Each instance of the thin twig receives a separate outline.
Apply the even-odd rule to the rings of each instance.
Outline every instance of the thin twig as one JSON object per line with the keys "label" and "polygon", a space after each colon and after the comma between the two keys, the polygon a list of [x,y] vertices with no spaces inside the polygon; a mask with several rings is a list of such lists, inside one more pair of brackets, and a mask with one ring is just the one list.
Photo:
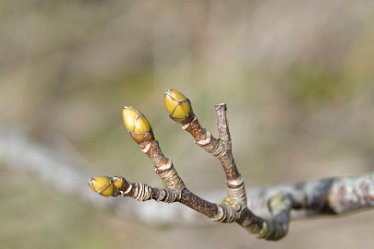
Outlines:
{"label": "thin twig", "polygon": [[[122,217],[131,217],[150,224],[180,224],[196,226],[209,223],[202,219],[198,213],[179,205],[155,204],[151,202],[137,202],[124,200],[116,198],[105,199],[90,191],[85,182],[93,174],[87,165],[83,165],[72,158],[67,158],[58,152],[37,143],[31,139],[21,130],[7,127],[0,127],[0,164],[11,170],[29,172],[31,177],[40,181],[55,189],[57,193],[69,194],[84,202],[88,202],[97,208],[111,211]],[[329,178],[308,182],[292,183],[263,187],[254,187],[245,189],[249,197],[247,205],[255,214],[265,218],[269,218],[268,200],[277,193],[282,193],[291,197],[294,202],[291,218],[296,219],[327,215],[337,215],[345,213],[374,208],[374,172],[366,175],[354,177],[343,177]],[[201,194],[206,198],[214,203],[224,196],[224,191],[218,190]]]}
{"label": "thin twig", "polygon": [[255,215],[247,206],[247,198],[243,179],[236,165],[232,151],[232,145],[226,111],[227,108],[225,103],[216,105],[216,109],[218,120],[217,124],[219,136],[218,139],[213,136],[212,133],[203,128],[200,124],[197,117],[192,113],[188,116],[194,117],[192,121],[183,122],[183,129],[190,133],[193,137],[196,143],[206,151],[219,159],[226,176],[227,191],[227,195],[218,207],[218,213],[214,216],[213,220],[224,223],[236,222],[251,233],[255,234],[257,237],[269,240],[279,240],[287,234],[290,217],[290,212],[293,205],[293,199],[288,195],[278,193],[268,199],[269,203],[269,209],[272,214],[271,218],[265,219],[260,216]]}

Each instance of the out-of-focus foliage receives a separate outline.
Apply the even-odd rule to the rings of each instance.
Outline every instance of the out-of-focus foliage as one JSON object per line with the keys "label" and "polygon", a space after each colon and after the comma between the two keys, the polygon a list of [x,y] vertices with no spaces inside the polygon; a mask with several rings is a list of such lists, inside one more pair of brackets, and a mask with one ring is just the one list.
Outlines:
{"label": "out-of-focus foliage", "polygon": [[[164,151],[174,162],[185,182],[194,190],[208,190],[224,186],[223,175],[217,162],[193,145],[192,139],[170,120],[163,106],[163,92],[169,88],[179,89],[189,97],[196,113],[203,124],[215,132],[214,103],[228,102],[229,117],[237,163],[249,185],[312,179],[326,176],[357,174],[373,170],[374,126],[373,106],[374,102],[374,2],[369,0],[347,1],[273,1],[168,1],[70,0],[58,1],[36,0],[0,1],[0,125],[21,127],[42,143],[86,162],[97,174],[123,175],[130,180],[139,180],[155,185],[160,184],[149,162],[123,128],[121,114],[123,105],[133,105],[147,116]],[[217,226],[204,230],[177,228],[166,231],[148,227],[130,220],[120,221],[110,214],[103,214],[71,197],[54,195],[53,191],[33,177],[1,167],[0,197],[1,209],[0,243],[2,248],[111,248],[115,246],[126,248],[171,248],[177,240],[179,248],[190,248],[192,242],[199,248],[247,248],[251,246],[258,248],[330,248],[325,239],[336,242],[336,248],[369,248],[372,239],[362,231],[373,222],[373,217],[358,216],[355,225],[351,219],[292,225],[289,237],[279,243],[271,244],[257,241],[233,226]]]}

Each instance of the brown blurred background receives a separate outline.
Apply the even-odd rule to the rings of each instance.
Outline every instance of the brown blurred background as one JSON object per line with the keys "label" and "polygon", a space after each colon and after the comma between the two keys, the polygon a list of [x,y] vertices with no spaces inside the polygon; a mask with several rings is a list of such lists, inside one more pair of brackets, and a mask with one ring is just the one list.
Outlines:
{"label": "brown blurred background", "polygon": [[[147,115],[166,155],[172,159],[188,186],[196,192],[224,188],[224,177],[217,162],[194,145],[191,138],[168,118],[162,103],[163,92],[169,88],[179,89],[189,97],[202,123],[212,131],[216,132],[214,104],[221,102],[228,103],[230,124],[237,163],[249,186],[267,185],[328,177],[363,174],[374,171],[374,2],[370,0],[346,1],[342,0],[322,1],[289,0],[279,1],[160,1],[69,0],[61,1],[33,0],[0,1],[0,126],[22,129],[37,142],[71,157],[78,158],[98,174],[125,175],[129,180],[161,185],[149,162],[127,135],[122,126],[121,109],[123,105],[133,105]],[[122,218],[94,207],[70,195],[61,195],[29,173],[10,170],[6,165],[0,165],[0,244],[3,249],[20,248],[180,248],[371,248],[373,243],[374,213],[370,211],[340,218],[326,218],[292,222],[288,237],[279,242],[271,243],[257,240],[235,225],[213,224],[203,228],[150,226],[130,218]]]}

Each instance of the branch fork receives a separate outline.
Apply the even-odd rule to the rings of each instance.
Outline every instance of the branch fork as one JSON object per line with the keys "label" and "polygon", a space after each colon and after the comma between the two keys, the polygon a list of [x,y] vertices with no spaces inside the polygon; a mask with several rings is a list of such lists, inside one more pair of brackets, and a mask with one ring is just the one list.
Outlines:
{"label": "branch fork", "polygon": [[[290,213],[292,209],[300,209],[313,210],[317,212],[339,212],[348,206],[344,204],[345,196],[357,197],[356,192],[346,192],[346,182],[341,183],[339,188],[334,187],[334,179],[324,179],[317,183],[301,184],[271,192],[266,196],[270,217],[261,217],[254,214],[248,207],[244,180],[237,167],[232,152],[232,145],[227,116],[227,105],[223,103],[215,105],[217,116],[218,138],[214,137],[207,129],[203,128],[193,111],[190,100],[178,91],[170,89],[165,93],[164,98],[165,107],[171,119],[180,124],[184,130],[192,136],[196,144],[210,154],[218,159],[225,174],[226,180],[226,195],[221,203],[213,203],[200,197],[189,190],[175,168],[172,161],[164,155],[154,135],[150,124],[144,115],[133,107],[124,107],[123,112],[124,124],[131,137],[140,147],[143,152],[151,161],[157,174],[164,183],[164,188],[156,188],[140,182],[133,183],[120,176],[111,177],[105,176],[98,176],[90,178],[89,185],[92,190],[106,197],[129,197],[141,201],[153,200],[168,203],[178,202],[204,215],[214,221],[222,223],[231,223],[235,222],[254,235],[265,240],[279,240],[287,234],[290,220]],[[374,206],[374,200],[370,187],[374,182],[370,182],[361,189],[368,195],[360,197],[360,202],[365,202],[365,206]],[[313,193],[317,190],[323,195],[317,196]]]}
{"label": "branch fork", "polygon": [[155,138],[150,124],[144,115],[133,107],[124,107],[123,112],[124,124],[130,135],[152,162],[156,173],[164,183],[164,188],[155,188],[139,182],[133,183],[120,176],[111,177],[103,176],[97,176],[90,179],[89,184],[92,190],[106,197],[113,196],[129,197],[141,201],[154,200],[168,203],[179,202],[193,209],[214,221],[224,223],[237,223],[258,237],[270,240],[277,240],[286,235],[289,219],[289,212],[291,208],[290,199],[285,196],[276,196],[269,201],[269,208],[273,214],[273,219],[266,220],[253,214],[248,208],[244,182],[236,166],[232,151],[232,145],[226,113],[227,109],[226,104],[215,105],[218,118],[218,129],[219,139],[215,138],[212,133],[203,128],[193,111],[190,100],[181,93],[171,89],[164,94],[164,103],[171,119],[181,124],[183,129],[191,134],[196,144],[219,160],[226,176],[227,195],[219,204],[210,202],[200,197],[188,189],[176,170],[171,160],[166,157],[162,152],[158,142]]}

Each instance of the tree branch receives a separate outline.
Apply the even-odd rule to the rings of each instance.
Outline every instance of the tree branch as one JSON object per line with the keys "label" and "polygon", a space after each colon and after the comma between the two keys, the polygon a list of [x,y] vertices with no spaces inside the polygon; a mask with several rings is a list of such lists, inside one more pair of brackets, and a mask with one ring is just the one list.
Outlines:
{"label": "tree branch", "polygon": [[181,124],[183,129],[192,135],[196,144],[212,155],[218,158],[225,173],[226,177],[227,192],[226,196],[220,204],[208,201],[196,195],[188,189],[174,167],[173,163],[162,152],[158,142],[155,138],[151,126],[145,116],[140,112],[132,107],[124,107],[123,112],[124,124],[130,135],[152,162],[156,172],[164,183],[164,189],[153,188],[143,184],[133,184],[128,182],[122,177],[109,177],[105,176],[93,177],[89,182],[91,189],[104,196],[127,196],[140,200],[147,200],[151,199],[167,202],[179,202],[217,222],[226,223],[235,222],[251,233],[262,239],[271,240],[278,240],[284,237],[288,231],[291,210],[301,209],[317,213],[326,213],[335,214],[360,208],[370,207],[374,206],[373,195],[373,176],[353,179],[325,179],[317,182],[313,185],[302,183],[288,186],[288,191],[279,189],[275,190],[265,198],[268,209],[268,215],[264,216],[257,215],[247,206],[247,197],[243,179],[236,165],[232,152],[232,147],[228,123],[226,115],[226,104],[220,104],[216,105],[219,139],[215,138],[211,133],[201,126],[192,109],[190,101],[180,92],[173,90],[169,90],[165,93],[164,100],[165,106],[171,119]]}
{"label": "tree branch", "polygon": [[[335,215],[374,207],[374,173],[356,177],[339,177],[322,179],[317,181],[245,189],[243,180],[236,166],[232,155],[230,135],[226,115],[226,107],[223,103],[216,106],[218,121],[219,139],[214,138],[211,133],[202,127],[190,108],[187,117],[183,118],[171,115],[172,119],[181,123],[183,128],[191,134],[198,145],[211,154],[218,158],[224,170],[227,180],[226,196],[221,203],[216,201],[224,196],[223,191],[212,192],[203,194],[204,198],[200,197],[188,190],[183,181],[179,176],[172,163],[162,152],[149,126],[142,130],[131,130],[130,135],[138,140],[141,149],[150,159],[155,167],[157,173],[164,182],[165,188],[154,188],[142,183],[132,183],[121,177],[113,177],[91,178],[91,185],[96,192],[108,196],[117,196],[130,197],[141,201],[152,200],[167,203],[179,202],[191,208],[187,209],[181,206],[169,205],[155,205],[150,202],[140,203],[121,200],[117,198],[103,199],[90,192],[84,183],[92,173],[79,163],[67,159],[55,152],[32,141],[19,131],[0,126],[0,162],[8,167],[29,172],[55,188],[59,192],[71,194],[91,203],[100,208],[108,209],[122,216],[131,216],[148,223],[166,224],[170,223],[189,224],[201,224],[198,213],[202,214],[215,221],[228,223],[235,222],[259,237],[271,240],[279,239],[286,235],[290,218],[301,218],[324,215]],[[172,115],[184,103],[190,104],[189,100],[182,99],[173,110]],[[96,188],[101,181],[100,189]],[[250,198],[246,200],[246,192]],[[137,120],[142,117],[136,116]]]}

